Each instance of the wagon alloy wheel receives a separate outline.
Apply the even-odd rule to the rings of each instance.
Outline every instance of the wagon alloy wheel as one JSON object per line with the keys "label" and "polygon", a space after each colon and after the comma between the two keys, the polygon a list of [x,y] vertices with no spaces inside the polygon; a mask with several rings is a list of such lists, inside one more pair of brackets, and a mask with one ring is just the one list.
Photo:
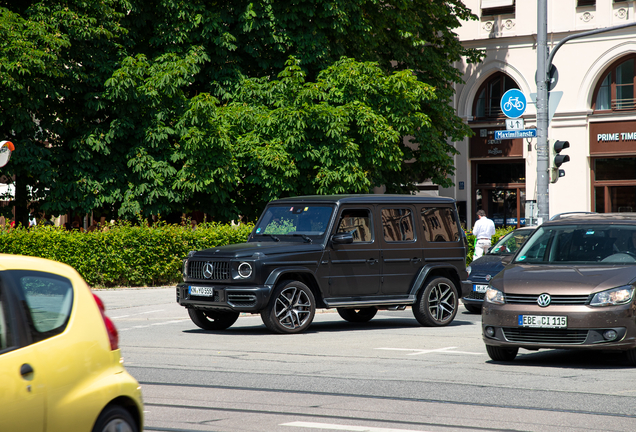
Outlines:
{"label": "wagon alloy wheel", "polygon": [[265,310],[260,313],[264,324],[271,330],[278,333],[298,333],[303,331],[310,325],[313,320],[315,312],[315,299],[310,289],[304,283],[297,281],[283,281],[277,285],[269,304]]}
{"label": "wagon alloy wheel", "polygon": [[206,330],[225,330],[235,323],[239,316],[238,312],[206,310],[206,311],[189,308],[188,312],[191,319],[199,328]]}
{"label": "wagon alloy wheel", "polygon": [[355,309],[341,308],[337,308],[338,314],[345,320],[351,322],[357,323],[368,322],[375,316],[377,312],[377,308],[373,307],[368,307],[366,308]]}
{"label": "wagon alloy wheel", "polygon": [[425,326],[444,326],[450,324],[456,315],[458,307],[458,300],[457,289],[452,281],[443,277],[435,277],[427,282],[425,289],[421,290],[418,294],[417,302],[413,307],[413,312],[415,317],[419,323]]}

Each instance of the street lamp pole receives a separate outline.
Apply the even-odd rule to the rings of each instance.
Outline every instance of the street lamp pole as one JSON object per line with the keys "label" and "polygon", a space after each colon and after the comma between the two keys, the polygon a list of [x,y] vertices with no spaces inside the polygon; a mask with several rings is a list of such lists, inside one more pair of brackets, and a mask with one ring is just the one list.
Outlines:
{"label": "street lamp pole", "polygon": [[548,130],[548,117],[549,113],[548,104],[548,77],[547,62],[548,58],[547,39],[547,0],[538,0],[537,37],[537,70],[536,74],[537,96],[536,102],[537,116],[537,201],[538,213],[537,217],[538,226],[549,219],[549,179],[548,175],[549,165]]}

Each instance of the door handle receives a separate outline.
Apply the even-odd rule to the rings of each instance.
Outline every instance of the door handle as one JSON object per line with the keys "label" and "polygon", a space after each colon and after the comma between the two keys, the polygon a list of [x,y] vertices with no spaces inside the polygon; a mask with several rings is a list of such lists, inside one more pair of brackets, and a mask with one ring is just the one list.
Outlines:
{"label": "door handle", "polygon": [[20,373],[23,378],[27,379],[29,375],[34,373],[34,371],[31,365],[26,363],[22,365],[20,369]]}
{"label": "door handle", "polygon": [[371,258],[366,261],[366,262],[372,265],[376,263],[377,261],[376,259],[372,258]]}
{"label": "door handle", "polygon": [[418,257],[415,257],[411,259],[411,262],[414,263],[419,263],[423,260],[422,259]]}

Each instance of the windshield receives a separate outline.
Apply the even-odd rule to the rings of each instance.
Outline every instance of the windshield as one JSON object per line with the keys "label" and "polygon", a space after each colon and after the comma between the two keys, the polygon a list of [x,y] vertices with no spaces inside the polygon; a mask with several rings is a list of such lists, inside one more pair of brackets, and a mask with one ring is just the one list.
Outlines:
{"label": "windshield", "polygon": [[622,225],[577,225],[539,227],[536,232],[522,247],[516,257],[515,262],[532,263],[594,264],[636,264],[636,226]]}
{"label": "windshield", "polygon": [[515,253],[521,246],[525,241],[529,235],[533,232],[531,229],[525,229],[523,230],[516,230],[511,232],[507,234],[498,241],[490,250],[487,254],[494,255],[507,255]]}
{"label": "windshield", "polygon": [[255,231],[255,235],[272,235],[276,236],[296,234],[310,236],[323,236],[328,227],[333,210],[333,206],[317,205],[297,204],[299,205],[269,206],[259,221]]}

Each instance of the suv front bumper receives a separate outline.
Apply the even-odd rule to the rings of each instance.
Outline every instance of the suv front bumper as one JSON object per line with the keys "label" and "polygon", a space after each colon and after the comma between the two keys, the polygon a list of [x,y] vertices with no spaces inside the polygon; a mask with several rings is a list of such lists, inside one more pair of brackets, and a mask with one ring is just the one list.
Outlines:
{"label": "suv front bumper", "polygon": [[[250,312],[255,313],[261,311],[268,304],[272,289],[271,285],[242,287],[238,286],[214,285],[208,285],[193,283],[179,283],[176,288],[176,298],[178,303],[182,306],[189,308],[193,307],[199,309],[211,309],[240,312]],[[190,295],[190,286],[205,286],[208,288],[213,288],[214,292],[212,296],[200,296]]]}

